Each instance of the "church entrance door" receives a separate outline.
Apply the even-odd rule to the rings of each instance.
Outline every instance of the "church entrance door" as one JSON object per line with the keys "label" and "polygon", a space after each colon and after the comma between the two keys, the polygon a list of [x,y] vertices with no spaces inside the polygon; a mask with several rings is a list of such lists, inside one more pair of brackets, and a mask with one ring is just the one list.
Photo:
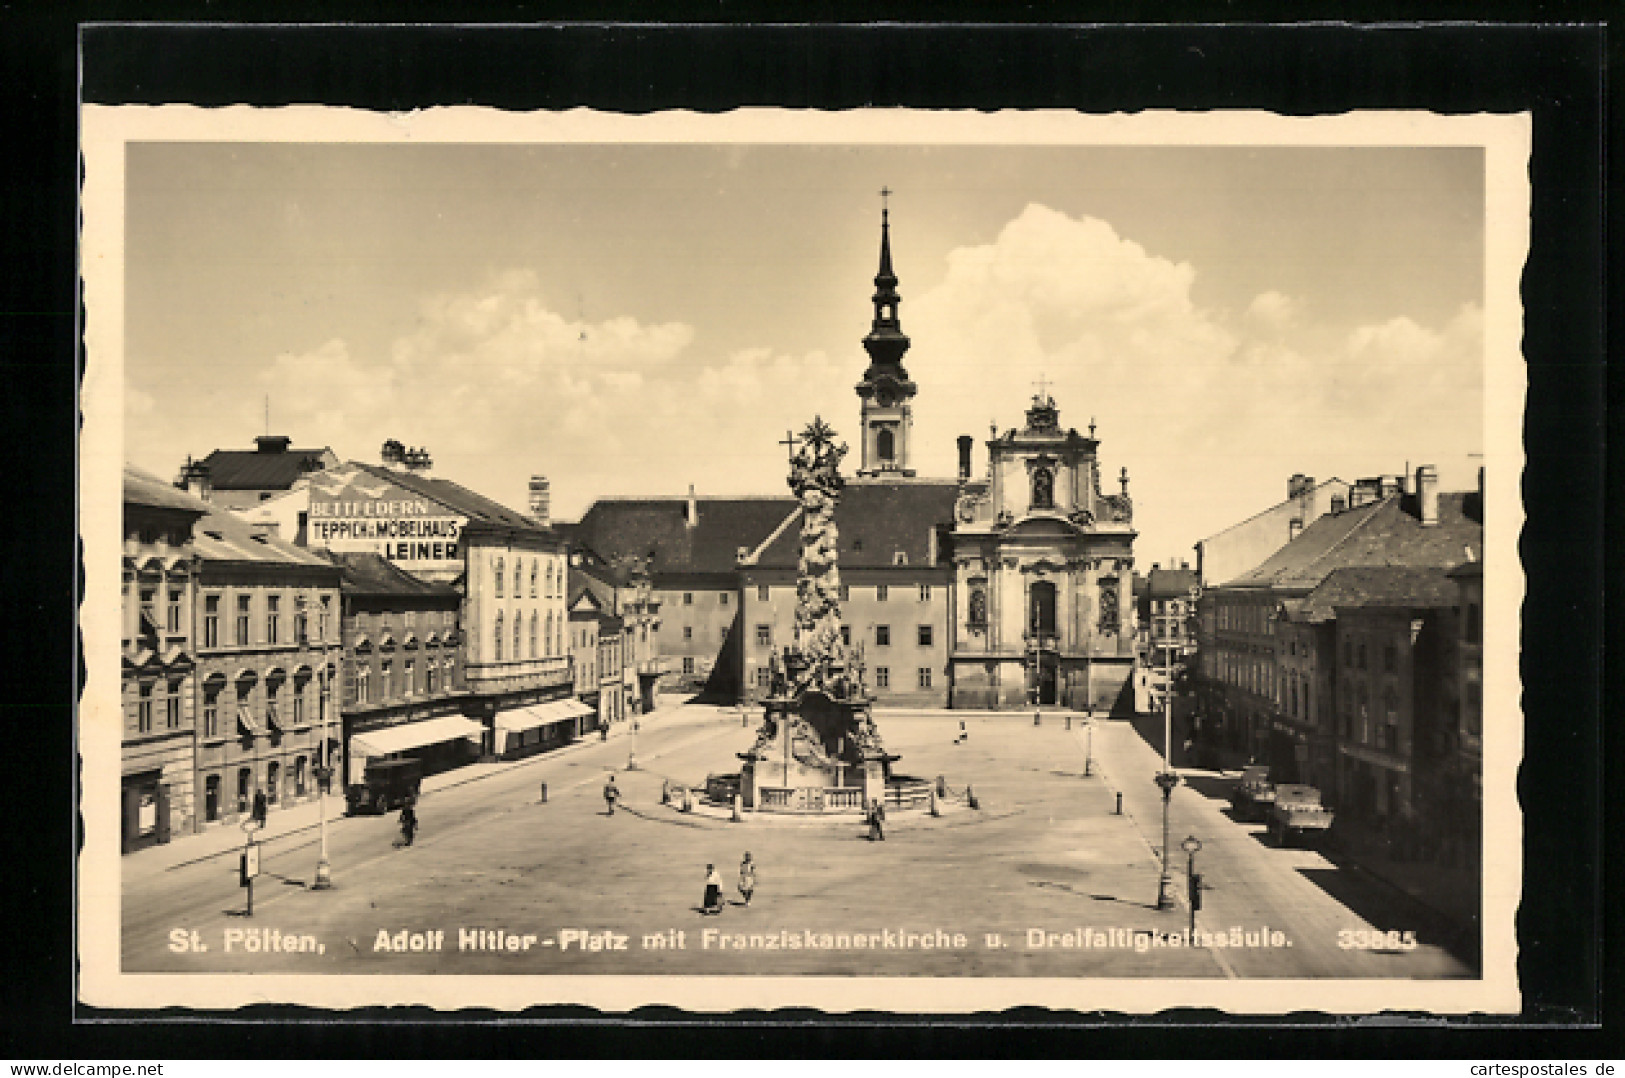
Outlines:
{"label": "church entrance door", "polygon": [[1033,658],[1030,676],[1030,683],[1033,688],[1033,703],[1040,705],[1050,706],[1058,703],[1058,673],[1056,657],[1052,654],[1039,654]]}

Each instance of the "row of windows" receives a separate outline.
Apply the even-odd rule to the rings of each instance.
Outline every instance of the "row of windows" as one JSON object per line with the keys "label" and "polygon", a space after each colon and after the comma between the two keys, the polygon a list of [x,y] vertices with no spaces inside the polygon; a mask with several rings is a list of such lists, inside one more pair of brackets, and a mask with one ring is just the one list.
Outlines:
{"label": "row of windows", "polygon": [[[408,609],[400,612],[386,610],[377,612],[372,615],[377,628],[387,630],[393,628],[395,613],[401,613],[403,627],[409,629],[419,628],[421,615],[421,627],[427,629],[452,627],[457,619],[455,609],[433,610],[424,610]],[[355,624],[360,625],[362,621],[362,615],[356,615]]]}
{"label": "row of windows", "polygon": [[[293,596],[291,604],[284,605],[284,595],[266,592],[262,608],[262,634],[255,640],[253,595],[241,593],[236,594],[229,636],[224,636],[222,623],[225,595],[214,593],[204,595],[204,611],[201,648],[219,648],[227,641],[233,646],[300,644],[328,642],[332,607],[330,595],[322,595],[314,605],[302,594]],[[285,625],[284,612],[291,613],[291,619]],[[147,601],[143,594],[143,609]]]}
{"label": "row of windows", "polygon": [[[919,584],[916,591],[918,602],[930,602],[932,597],[932,584]],[[771,585],[757,585],[757,601],[764,603],[771,602]],[[875,600],[881,602],[889,601],[889,585],[879,583],[875,588]],[[851,597],[851,585],[842,584],[839,588],[839,600],[848,602]],[[683,592],[682,597],[683,606],[693,606],[695,597],[693,592]],[[719,605],[727,606],[730,600],[728,591],[718,593]]]}
{"label": "row of windows", "polygon": [[[420,667],[414,659],[405,659],[401,665],[398,682],[394,661],[385,659],[379,665],[379,702],[385,702],[397,696],[408,698],[415,696],[420,692],[429,695],[452,688],[455,681],[455,658],[451,654],[438,659],[426,657]],[[357,666],[354,681],[354,703],[365,704],[373,702],[372,666]]]}
{"label": "row of windows", "polygon": [[1223,604],[1218,606],[1218,629],[1270,634],[1274,633],[1275,619],[1270,608],[1260,604]]}
{"label": "row of windows", "polygon": [[[875,666],[872,671],[875,687],[881,689],[889,689],[891,684],[891,676],[889,666]],[[922,689],[930,689],[933,683],[933,673],[931,667],[918,667],[916,671],[916,687]],[[771,686],[771,671],[765,667],[759,667],[756,672],[756,685],[759,690],[767,691]],[[691,665],[685,662],[684,673],[693,673]]]}
{"label": "row of windows", "polygon": [[[755,643],[759,646],[772,646],[772,626],[765,624],[758,624],[755,628]],[[918,625],[917,630],[917,645],[927,647],[932,646],[934,637],[933,625]],[[891,627],[887,625],[876,625],[874,643],[878,646],[889,646],[891,642]],[[841,625],[841,637],[843,644],[851,646],[851,628],[847,625]]]}
{"label": "row of windows", "polygon": [[[549,559],[545,571],[545,589],[542,593],[549,598],[562,595],[565,576],[564,567]],[[527,568],[525,559],[516,557],[513,565],[512,592],[513,597],[522,597]],[[504,557],[498,556],[493,561],[494,596],[503,597],[506,577]],[[538,598],[538,586],[540,559],[532,558],[528,564],[529,597]]]}
{"label": "row of windows", "polygon": [[[532,610],[528,622],[528,634],[525,627],[526,620],[522,612],[516,613],[513,619],[511,633],[512,650],[511,655],[514,660],[522,659],[521,643],[528,640],[528,658],[534,658],[556,655],[555,642],[559,645],[558,650],[562,650],[565,638],[565,632],[561,617],[556,628],[554,611],[547,612],[541,638],[544,650],[538,653],[538,628],[540,624],[537,611]],[[504,612],[499,610],[494,617],[493,650],[493,661],[504,661],[505,634],[504,628]]]}

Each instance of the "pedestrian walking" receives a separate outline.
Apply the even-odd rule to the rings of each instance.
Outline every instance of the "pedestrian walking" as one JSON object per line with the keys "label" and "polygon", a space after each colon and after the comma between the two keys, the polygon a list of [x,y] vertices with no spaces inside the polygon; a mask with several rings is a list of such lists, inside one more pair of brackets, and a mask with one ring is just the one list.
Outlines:
{"label": "pedestrian walking", "polygon": [[703,903],[703,907],[705,915],[715,915],[721,913],[721,893],[722,881],[720,875],[716,872],[714,864],[708,864]]}
{"label": "pedestrian walking", "polygon": [[615,809],[621,793],[615,783],[615,776],[611,773],[602,792],[607,808],[607,815],[612,817],[615,813]]}
{"label": "pedestrian walking", "polygon": [[261,789],[255,792],[252,808],[252,817],[255,823],[263,827],[267,821],[268,804],[265,792]]}
{"label": "pedestrian walking", "polygon": [[869,817],[869,832],[868,837],[870,841],[885,841],[884,826],[885,812],[882,800],[877,798],[871,802]]}
{"label": "pedestrian walking", "polygon": [[402,845],[410,847],[413,843],[418,824],[412,801],[404,802],[400,811],[399,820]]}
{"label": "pedestrian walking", "polygon": [[746,908],[750,905],[753,893],[756,887],[756,867],[751,855],[747,850],[744,854],[739,870],[738,888],[743,898]]}

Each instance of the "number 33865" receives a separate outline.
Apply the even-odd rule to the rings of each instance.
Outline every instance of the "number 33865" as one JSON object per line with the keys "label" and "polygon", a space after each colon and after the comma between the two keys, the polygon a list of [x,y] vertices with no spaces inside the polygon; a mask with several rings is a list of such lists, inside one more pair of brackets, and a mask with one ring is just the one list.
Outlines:
{"label": "number 33865", "polygon": [[1414,950],[1418,945],[1415,932],[1411,930],[1400,931],[1396,930],[1383,931],[1375,930],[1340,930],[1338,934],[1338,946],[1343,949],[1386,950]]}

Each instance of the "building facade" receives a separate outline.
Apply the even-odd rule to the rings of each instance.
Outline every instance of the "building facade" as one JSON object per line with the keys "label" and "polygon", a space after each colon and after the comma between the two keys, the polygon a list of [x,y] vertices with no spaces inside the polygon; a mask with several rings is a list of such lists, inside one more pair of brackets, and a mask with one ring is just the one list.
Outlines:
{"label": "building facade", "polygon": [[275,538],[269,529],[249,524],[231,511],[212,506],[193,531],[199,566],[197,594],[197,798],[201,826],[235,822],[253,811],[256,794],[263,795],[269,812],[316,796],[315,770],[327,759],[337,760],[339,726],[330,722],[333,693],[341,665],[340,570],[323,557]]}
{"label": "building facade", "polygon": [[1222,585],[1205,587],[1199,604],[1197,704],[1202,746],[1209,761],[1267,763],[1280,781],[1306,777],[1335,800],[1339,793],[1343,736],[1336,724],[1347,703],[1340,696],[1345,679],[1354,689],[1364,684],[1347,671],[1337,639],[1337,604],[1360,608],[1382,597],[1393,602],[1437,595],[1437,575],[1482,552],[1482,496],[1480,492],[1439,493],[1433,467],[1423,465],[1409,483],[1395,476],[1362,480],[1351,486],[1348,504],[1339,503],[1264,562]]}
{"label": "building facade", "polygon": [[968,463],[961,463],[963,489],[957,501],[951,540],[954,571],[951,673],[953,706],[976,708],[1052,705],[1101,710],[1132,709],[1130,675],[1136,659],[1132,511],[1125,468],[1119,494],[1102,494],[1097,439],[1061,427],[1054,399],[1039,393],[1026,413],[1026,425],[989,440],[989,476],[981,484],[968,481]]}
{"label": "building facade", "polygon": [[[483,728],[463,716],[464,685],[461,660],[460,593],[452,585],[420,580],[373,553],[342,552],[328,554],[341,571],[341,635],[343,646],[340,703],[345,760],[339,771],[346,786],[363,783],[367,763],[409,756],[422,760],[427,774],[465,763],[478,749]],[[449,736],[427,743],[419,739],[429,723]]]}
{"label": "building facade", "polygon": [[191,540],[193,525],[207,514],[207,506],[154,477],[126,466],[123,479],[122,657],[121,818],[121,852],[128,853],[192,831],[198,818],[195,784],[195,621],[198,566]]}
{"label": "building facade", "polygon": [[[335,553],[369,553],[424,582],[450,585],[461,595],[455,621],[463,716],[483,726],[478,755],[513,757],[554,747],[576,736],[580,710],[573,705],[571,662],[566,606],[568,561],[565,537],[543,520],[510,509],[449,480],[434,477],[426,450],[403,450],[398,441],[385,442],[380,466],[351,462],[311,474],[304,490],[289,495],[290,506],[304,497],[305,533],[310,545]],[[437,752],[447,759],[464,754],[463,743],[473,736],[466,726],[445,716],[414,721],[367,738],[372,749],[393,752]]]}

